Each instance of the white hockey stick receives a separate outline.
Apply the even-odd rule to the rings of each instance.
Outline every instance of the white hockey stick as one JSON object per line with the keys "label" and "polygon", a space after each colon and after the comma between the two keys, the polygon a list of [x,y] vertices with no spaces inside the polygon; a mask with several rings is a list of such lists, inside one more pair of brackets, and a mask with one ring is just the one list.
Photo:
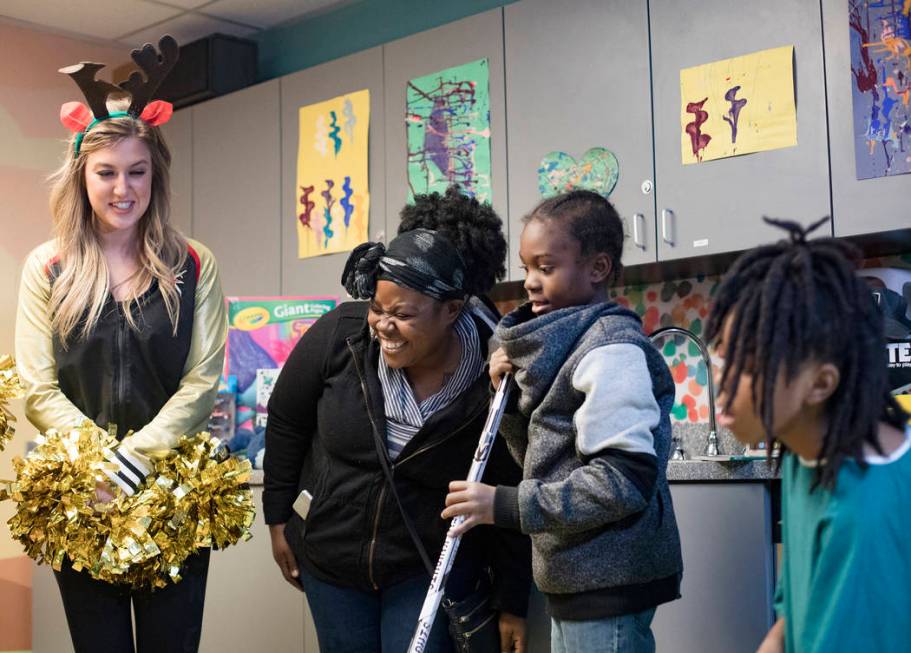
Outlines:
{"label": "white hockey stick", "polygon": [[[461,537],[453,537],[447,534],[420,613],[416,629],[409,646],[408,653],[423,653],[444,593],[446,582],[456,556]],[[494,443],[510,392],[511,374],[506,374],[502,378],[497,391],[492,401],[488,416],[478,444],[468,476],[468,482],[477,482],[481,479]],[[452,520],[449,532],[464,521],[464,515],[459,515]]]}

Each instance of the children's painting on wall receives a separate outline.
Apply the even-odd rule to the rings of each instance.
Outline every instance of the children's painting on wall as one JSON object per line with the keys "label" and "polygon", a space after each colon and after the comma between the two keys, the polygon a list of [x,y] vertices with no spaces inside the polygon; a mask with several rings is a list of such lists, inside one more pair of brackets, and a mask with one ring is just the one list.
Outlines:
{"label": "children's painting on wall", "polygon": [[851,74],[856,174],[858,180],[911,173],[911,1],[885,0],[874,2],[867,0],[847,0],[849,4],[849,18],[851,61]]}
{"label": "children's painting on wall", "polygon": [[442,192],[451,184],[459,184],[463,192],[483,202],[491,202],[490,113],[488,60],[482,59],[411,80],[407,85],[406,108],[406,127],[408,159],[409,202],[417,193]]}
{"label": "children's painting on wall", "polygon": [[584,153],[581,159],[577,161],[571,154],[558,151],[548,153],[543,157],[538,170],[538,183],[541,196],[547,198],[573,190],[589,190],[600,194],[605,197],[609,197],[619,178],[619,163],[615,154],[605,147],[593,147]]}
{"label": "children's painting on wall", "polygon": [[298,236],[298,257],[305,258],[350,250],[368,239],[369,199],[368,174],[369,90],[363,90],[299,108],[299,138],[295,214]]}
{"label": "children's painting on wall", "polygon": [[232,452],[245,454],[260,469],[264,444],[265,410],[271,390],[281,368],[300,338],[319,317],[336,307],[337,297],[321,296],[315,297],[293,296],[289,297],[227,297],[228,323],[229,323],[224,374],[225,391],[236,394],[236,417],[233,422],[235,430],[227,444]]}
{"label": "children's painting on wall", "polygon": [[683,164],[692,164],[727,157],[794,146],[798,143],[793,70],[793,46],[784,46],[680,70],[681,101],[681,151]]}

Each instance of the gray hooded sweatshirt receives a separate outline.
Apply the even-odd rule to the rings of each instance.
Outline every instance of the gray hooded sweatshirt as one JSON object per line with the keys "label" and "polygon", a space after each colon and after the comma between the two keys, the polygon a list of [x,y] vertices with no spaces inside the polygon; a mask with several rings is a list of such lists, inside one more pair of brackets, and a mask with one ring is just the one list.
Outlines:
{"label": "gray hooded sweatshirt", "polygon": [[517,369],[518,401],[504,417],[501,430],[513,455],[523,467],[523,480],[517,488],[497,487],[494,523],[530,534],[533,546],[533,568],[535,583],[547,596],[551,615],[572,619],[590,619],[638,612],[678,597],[682,563],[679,538],[666,476],[671,440],[669,415],[674,399],[675,387],[665,360],[644,335],[638,315],[611,302],[560,309],[535,318],[527,304],[505,316],[496,330],[501,345]]}

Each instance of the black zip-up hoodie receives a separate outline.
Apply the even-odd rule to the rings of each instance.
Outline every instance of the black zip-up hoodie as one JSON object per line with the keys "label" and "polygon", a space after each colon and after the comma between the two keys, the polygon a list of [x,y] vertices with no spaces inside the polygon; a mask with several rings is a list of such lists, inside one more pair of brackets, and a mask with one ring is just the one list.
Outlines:
{"label": "black zip-up hoodie", "polygon": [[[337,585],[367,590],[383,588],[426,572],[414,542],[410,538],[380,464],[372,428],[386,435],[382,388],[377,373],[379,345],[368,336],[367,302],[348,302],[319,319],[301,339],[287,361],[271,395],[266,436],[264,511],[267,524],[287,523],[286,537],[300,564],[318,578]],[[433,561],[439,555],[449,524],[440,518],[450,480],[465,480],[486,418],[489,401],[489,382],[484,374],[450,405],[430,417],[391,465],[398,493]],[[494,604],[503,611],[523,617],[526,613],[530,578],[530,545],[527,536],[483,525],[464,535],[451,579],[476,575],[483,564],[490,564],[494,572]],[[490,484],[519,484],[521,472],[500,440],[496,441],[483,480]],[[291,510],[294,500],[304,488],[314,496],[306,522]],[[475,319],[484,348],[492,332],[481,319]]]}

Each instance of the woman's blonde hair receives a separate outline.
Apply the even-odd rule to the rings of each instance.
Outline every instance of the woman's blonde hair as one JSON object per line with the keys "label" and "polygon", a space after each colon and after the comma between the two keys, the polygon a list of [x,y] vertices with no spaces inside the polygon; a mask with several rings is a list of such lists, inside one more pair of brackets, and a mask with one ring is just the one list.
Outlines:
{"label": "woman's blonde hair", "polygon": [[[187,242],[170,223],[170,190],[169,179],[170,153],[158,128],[130,116],[106,118],[94,126],[84,137],[78,154],[74,153],[75,136],[70,139],[65,164],[50,178],[53,183],[50,201],[54,232],[61,271],[52,284],[49,306],[52,328],[65,346],[74,337],[84,338],[95,328],[110,293],[109,274],[96,229],[96,219],[88,198],[86,183],[86,160],[91,153],[111,147],[128,138],[138,138],[150,151],[152,180],[149,206],[138,222],[136,249],[139,268],[133,287],[144,290],[157,280],[175,335],[179,316],[178,276],[186,261]],[[139,296],[120,303],[130,327],[136,328],[132,305],[139,306]],[[108,102],[110,112],[124,111],[129,103],[123,99]]]}

